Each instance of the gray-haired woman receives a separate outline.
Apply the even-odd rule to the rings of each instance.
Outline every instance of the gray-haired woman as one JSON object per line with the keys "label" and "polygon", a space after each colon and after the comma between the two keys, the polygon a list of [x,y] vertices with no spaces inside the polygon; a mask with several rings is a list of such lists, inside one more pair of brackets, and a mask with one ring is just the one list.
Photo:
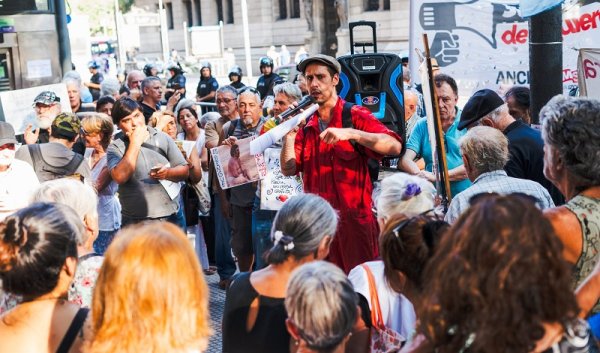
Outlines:
{"label": "gray-haired woman", "polygon": [[296,353],[333,353],[344,352],[346,342],[350,336],[352,328],[358,318],[358,298],[351,284],[341,269],[330,263],[319,261],[301,266],[293,273],[287,289],[288,295],[285,300],[285,306],[289,317],[285,323],[297,349]]}
{"label": "gray-haired woman", "polygon": [[275,218],[271,232],[274,245],[266,254],[266,261],[269,265],[264,269],[250,273],[241,273],[232,283],[228,291],[223,316],[223,353],[245,352],[276,353],[289,352],[290,337],[285,328],[285,321],[287,317],[284,306],[284,300],[287,294],[286,288],[292,271],[301,265],[311,261],[324,259],[329,254],[329,247],[337,228],[338,216],[334,209],[321,197],[310,194],[303,194],[289,199],[278,212]]}
{"label": "gray-haired woman", "polygon": [[[600,133],[600,100],[558,96],[550,100],[540,113],[540,119],[542,123],[542,136],[544,140],[544,174],[560,191],[568,201],[565,205],[544,211],[545,215],[550,221],[564,246],[563,254],[566,260],[574,264],[573,285],[577,286],[591,273],[598,260],[600,249]],[[583,310],[591,309],[592,313],[600,313],[600,303],[596,298]]]}

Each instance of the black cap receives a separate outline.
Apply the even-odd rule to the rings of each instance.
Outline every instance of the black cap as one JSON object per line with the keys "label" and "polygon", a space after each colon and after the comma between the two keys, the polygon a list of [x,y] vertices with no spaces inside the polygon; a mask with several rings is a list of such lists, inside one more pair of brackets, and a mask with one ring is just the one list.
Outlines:
{"label": "black cap", "polygon": [[476,122],[497,108],[504,104],[504,102],[500,96],[495,92],[489,89],[483,89],[474,93],[463,108],[458,126],[458,129],[461,130]]}

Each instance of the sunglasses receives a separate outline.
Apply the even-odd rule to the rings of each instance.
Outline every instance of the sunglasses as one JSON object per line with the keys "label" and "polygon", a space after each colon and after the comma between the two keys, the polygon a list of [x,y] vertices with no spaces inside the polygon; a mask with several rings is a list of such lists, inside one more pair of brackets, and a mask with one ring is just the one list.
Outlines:
{"label": "sunglasses", "polygon": [[239,94],[241,94],[245,92],[250,92],[259,96],[260,99],[261,97],[261,95],[259,91],[255,88],[250,86],[247,86],[243,88],[239,91]]}
{"label": "sunglasses", "polygon": [[400,232],[407,226],[413,222],[427,216],[431,213],[431,216],[437,220],[441,220],[441,216],[434,212],[434,209],[429,209],[415,216],[407,218],[400,222],[392,231],[396,238],[399,239],[400,237]]}
{"label": "sunglasses", "polygon": [[501,197],[512,196],[516,197],[531,203],[535,205],[539,204],[539,200],[535,197],[531,195],[519,192],[513,193],[507,195],[503,195],[495,192],[489,192],[487,193],[483,193],[477,194],[473,196],[469,199],[469,205],[472,206],[481,202],[486,201],[492,201],[496,200]]}

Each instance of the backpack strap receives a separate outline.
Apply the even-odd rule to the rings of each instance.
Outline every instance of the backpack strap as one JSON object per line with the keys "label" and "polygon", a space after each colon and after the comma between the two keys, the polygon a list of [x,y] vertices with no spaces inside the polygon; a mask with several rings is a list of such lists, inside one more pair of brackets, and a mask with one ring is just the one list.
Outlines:
{"label": "backpack strap", "polygon": [[80,332],[83,326],[88,315],[89,309],[85,308],[80,308],[76,314],[68,329],[59,346],[56,353],[68,353],[76,338],[78,333]]}
{"label": "backpack strap", "polygon": [[28,145],[28,149],[32,162],[33,168],[37,175],[39,171],[40,163],[37,162],[40,161],[43,163],[43,159],[41,155],[40,148],[38,144],[30,144],[32,145]]}
{"label": "backpack strap", "polygon": [[235,119],[237,120],[231,120],[230,123],[227,133],[227,137],[233,136],[234,133],[239,121],[239,119]]}

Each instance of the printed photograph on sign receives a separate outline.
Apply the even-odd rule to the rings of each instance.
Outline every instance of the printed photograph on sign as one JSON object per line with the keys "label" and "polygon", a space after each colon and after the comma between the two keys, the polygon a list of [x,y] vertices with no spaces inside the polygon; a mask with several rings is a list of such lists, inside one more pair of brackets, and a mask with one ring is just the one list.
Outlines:
{"label": "printed photograph on sign", "polygon": [[221,188],[225,189],[261,180],[266,174],[266,166],[262,154],[254,155],[250,154],[250,142],[255,138],[254,136],[244,139],[238,140],[236,144],[229,146],[222,145],[211,149],[211,153]]}

